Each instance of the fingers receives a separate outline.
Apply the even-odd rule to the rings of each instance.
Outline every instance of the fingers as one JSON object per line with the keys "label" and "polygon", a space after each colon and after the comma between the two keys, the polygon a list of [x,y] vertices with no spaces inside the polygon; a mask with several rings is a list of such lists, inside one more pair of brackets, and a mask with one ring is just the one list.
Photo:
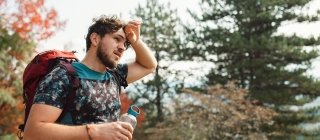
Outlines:
{"label": "fingers", "polygon": [[140,39],[140,29],[142,22],[141,20],[131,20],[131,22],[130,20],[124,28],[123,28],[127,39],[131,44],[135,44],[136,41]]}
{"label": "fingers", "polygon": [[92,139],[108,139],[116,140],[114,139],[125,140],[132,140],[133,129],[129,123],[119,122],[114,122],[110,123],[95,124],[95,129],[92,129],[91,133]]}
{"label": "fingers", "polygon": [[130,43],[133,44],[140,38],[140,24],[127,24],[124,28],[124,30],[127,40],[129,40]]}
{"label": "fingers", "polygon": [[133,129],[134,130],[131,124],[126,122],[119,122],[122,127],[128,130],[129,130],[130,133],[133,133]]}
{"label": "fingers", "polygon": [[120,138],[122,140],[131,140],[132,138],[133,129],[131,125],[129,123],[123,122],[117,122],[116,126],[117,126],[116,130],[117,130],[116,134],[117,138]]}
{"label": "fingers", "polygon": [[119,132],[116,132],[119,134],[116,134],[117,139],[122,140],[132,140],[132,135],[128,136],[125,135]]}
{"label": "fingers", "polygon": [[142,23],[142,21],[140,20],[132,20],[128,22],[128,26],[130,24],[137,25],[141,25]]}
{"label": "fingers", "polygon": [[141,27],[142,21],[140,20],[131,20],[133,21],[129,21],[126,26],[125,29],[126,30],[128,30],[124,32],[135,30],[140,30],[140,25]]}
{"label": "fingers", "polygon": [[126,25],[124,29],[126,30],[123,30],[127,33],[131,33],[137,31],[135,30],[139,30],[140,26],[140,25],[133,24],[129,24],[127,25]]}

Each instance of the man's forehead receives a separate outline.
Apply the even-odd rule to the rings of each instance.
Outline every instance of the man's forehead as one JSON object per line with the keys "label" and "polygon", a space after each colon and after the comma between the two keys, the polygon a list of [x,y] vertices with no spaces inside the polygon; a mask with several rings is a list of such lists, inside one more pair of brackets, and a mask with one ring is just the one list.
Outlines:
{"label": "man's forehead", "polygon": [[125,38],[125,31],[124,33],[123,29],[119,29],[118,31],[113,33],[113,34],[117,36],[122,36],[120,37]]}

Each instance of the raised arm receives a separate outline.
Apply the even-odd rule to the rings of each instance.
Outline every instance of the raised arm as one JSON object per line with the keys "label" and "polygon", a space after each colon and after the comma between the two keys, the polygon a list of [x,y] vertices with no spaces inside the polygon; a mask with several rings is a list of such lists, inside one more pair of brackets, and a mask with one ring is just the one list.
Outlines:
{"label": "raised arm", "polygon": [[132,47],[134,50],[136,54],[136,58],[135,62],[128,64],[128,75],[127,79],[128,83],[131,83],[151,73],[156,69],[157,65],[157,61],[150,49],[140,38],[140,30],[141,22],[139,21],[130,21],[126,27],[125,26],[125,31],[127,38],[130,42]]}

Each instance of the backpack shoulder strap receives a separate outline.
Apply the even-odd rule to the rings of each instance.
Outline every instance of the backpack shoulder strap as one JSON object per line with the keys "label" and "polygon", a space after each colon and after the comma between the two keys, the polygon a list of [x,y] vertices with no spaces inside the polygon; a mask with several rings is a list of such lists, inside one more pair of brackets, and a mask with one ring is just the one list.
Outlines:
{"label": "backpack shoulder strap", "polygon": [[75,98],[76,94],[76,91],[79,87],[80,89],[80,80],[77,73],[75,69],[72,65],[71,63],[61,63],[57,66],[59,66],[67,70],[68,77],[70,82],[70,87],[68,92],[66,104],[61,114],[57,120],[57,121],[61,121],[62,118],[67,111],[70,107],[72,103],[72,102]]}
{"label": "backpack shoulder strap", "polygon": [[62,63],[58,65],[67,70],[69,80],[70,80],[72,89],[76,89],[80,87],[80,81],[77,73],[75,69],[72,65],[71,63]]}
{"label": "backpack shoulder strap", "polygon": [[121,86],[123,86],[125,88],[128,86],[127,81],[116,69],[112,69],[114,70],[110,70],[110,72],[115,78],[118,85],[119,91],[119,95],[121,92]]}

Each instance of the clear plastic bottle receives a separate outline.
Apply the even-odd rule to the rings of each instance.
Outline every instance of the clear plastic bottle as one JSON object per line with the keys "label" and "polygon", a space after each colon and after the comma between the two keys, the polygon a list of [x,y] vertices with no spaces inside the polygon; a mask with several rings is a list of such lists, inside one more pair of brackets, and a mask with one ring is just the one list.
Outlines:
{"label": "clear plastic bottle", "polygon": [[140,109],[136,106],[133,105],[129,107],[128,112],[122,115],[121,116],[119,120],[123,122],[128,122],[133,126],[131,127],[135,128],[137,124],[137,120],[136,118],[139,114],[140,113]]}

